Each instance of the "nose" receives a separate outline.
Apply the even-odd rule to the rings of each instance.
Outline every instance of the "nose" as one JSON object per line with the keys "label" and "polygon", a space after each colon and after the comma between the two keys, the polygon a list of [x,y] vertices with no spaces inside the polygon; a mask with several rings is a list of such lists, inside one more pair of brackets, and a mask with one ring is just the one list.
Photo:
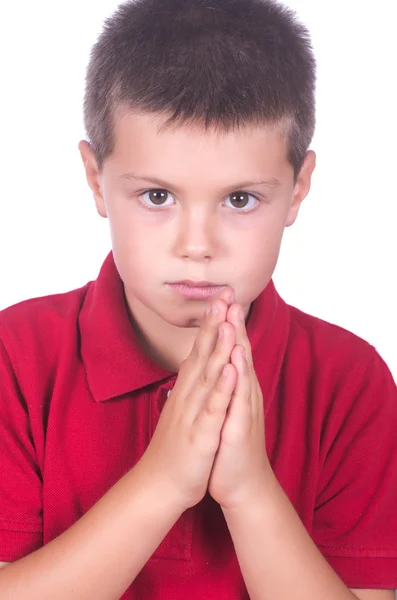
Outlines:
{"label": "nose", "polygon": [[186,210],[181,216],[178,226],[179,230],[178,233],[177,252],[179,257],[195,261],[199,261],[208,260],[214,257],[215,251],[216,214],[212,214],[205,210],[196,207],[195,210]]}

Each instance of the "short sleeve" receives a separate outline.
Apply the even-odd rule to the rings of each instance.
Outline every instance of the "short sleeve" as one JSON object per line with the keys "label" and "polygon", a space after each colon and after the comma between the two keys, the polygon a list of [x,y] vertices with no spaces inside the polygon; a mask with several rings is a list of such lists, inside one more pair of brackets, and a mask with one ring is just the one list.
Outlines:
{"label": "short sleeve", "polygon": [[10,357],[2,340],[0,338],[0,561],[12,562],[32,552],[42,546],[42,483],[40,471],[37,464],[36,454],[30,427],[28,409],[20,391]]}
{"label": "short sleeve", "polygon": [[375,350],[371,348],[371,359],[358,361],[355,371],[344,377],[335,390],[330,411],[325,421],[322,437],[324,450],[313,521],[313,538],[319,549],[345,584],[353,588],[397,588],[397,389],[389,369]]}

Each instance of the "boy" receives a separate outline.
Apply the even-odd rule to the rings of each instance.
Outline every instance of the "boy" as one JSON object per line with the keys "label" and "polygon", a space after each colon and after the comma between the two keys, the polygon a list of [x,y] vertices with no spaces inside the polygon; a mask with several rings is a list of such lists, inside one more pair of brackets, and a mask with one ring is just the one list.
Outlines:
{"label": "boy", "polygon": [[80,150],[99,215],[110,220],[112,248],[96,281],[72,292],[22,302],[0,313],[0,429],[1,458],[0,501],[0,599],[160,599],[346,600],[351,599],[392,600],[397,582],[397,390],[389,370],[373,347],[345,330],[305,314],[282,301],[272,282],[284,228],[293,224],[310,185],[316,157],[309,148],[314,128],[315,64],[307,31],[286,8],[270,0],[140,0],[120,6],[95,45],[88,70],[85,115],[89,142],[80,142]]}

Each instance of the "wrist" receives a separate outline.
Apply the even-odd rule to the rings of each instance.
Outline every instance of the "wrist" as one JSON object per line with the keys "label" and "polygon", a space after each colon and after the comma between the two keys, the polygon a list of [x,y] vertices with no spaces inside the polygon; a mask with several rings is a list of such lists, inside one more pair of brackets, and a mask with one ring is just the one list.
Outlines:
{"label": "wrist", "polygon": [[254,515],[263,511],[264,506],[268,506],[277,501],[277,497],[280,491],[280,485],[272,470],[270,474],[256,481],[255,484],[239,492],[225,505],[220,505],[225,519],[247,514]]}
{"label": "wrist", "polygon": [[176,521],[186,509],[180,493],[168,482],[164,478],[159,476],[157,472],[150,469],[141,461],[125,476],[130,479],[130,491],[131,495],[139,496],[142,502],[148,506],[152,506],[159,518],[160,516],[168,517]]}

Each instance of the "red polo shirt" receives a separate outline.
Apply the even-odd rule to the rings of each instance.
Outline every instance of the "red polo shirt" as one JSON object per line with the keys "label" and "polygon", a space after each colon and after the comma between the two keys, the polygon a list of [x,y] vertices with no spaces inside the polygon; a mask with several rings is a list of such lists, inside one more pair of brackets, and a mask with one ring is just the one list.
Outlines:
{"label": "red polo shirt", "polygon": [[[85,513],[140,459],[150,440],[176,374],[159,368],[141,352],[129,321],[121,282],[110,252],[96,281],[68,293],[27,300],[0,312],[0,561],[16,561],[61,534]],[[284,303],[271,282],[254,303],[247,328],[265,404],[267,452],[276,475],[317,546],[347,586],[362,588],[397,588],[397,390],[389,370],[373,347],[346,330],[308,315]],[[184,513],[124,595],[123,600],[161,599],[240,600],[248,598],[228,530],[218,505],[208,495],[197,506]]]}

